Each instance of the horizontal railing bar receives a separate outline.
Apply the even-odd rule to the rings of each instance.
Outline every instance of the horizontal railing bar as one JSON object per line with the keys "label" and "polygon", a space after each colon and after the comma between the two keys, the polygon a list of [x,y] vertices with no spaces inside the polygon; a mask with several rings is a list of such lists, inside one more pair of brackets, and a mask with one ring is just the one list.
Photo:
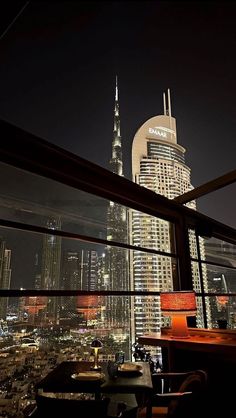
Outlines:
{"label": "horizontal railing bar", "polygon": [[218,267],[227,268],[227,269],[236,270],[236,267],[225,265],[227,264],[216,263],[218,262],[213,262],[206,260],[200,260],[196,258],[192,258],[191,256],[191,261],[197,262],[202,264],[206,264]]}
{"label": "horizontal railing bar", "polygon": [[36,233],[50,235],[58,236],[64,238],[72,239],[86,242],[93,243],[100,245],[115,247],[137,251],[145,252],[175,258],[177,258],[177,254],[165,252],[153,249],[143,247],[135,246],[129,244],[121,243],[114,241],[97,238],[69,232],[61,230],[51,229],[30,224],[27,224],[8,220],[0,219],[0,226],[7,228],[16,229]]}
{"label": "horizontal railing bar", "polygon": [[[126,290],[122,291],[99,291],[77,290],[62,290],[24,289],[0,289],[0,297],[14,297],[37,296],[47,296],[51,297],[64,296],[97,296],[153,296],[158,296],[162,293],[159,291],[130,291]],[[228,293],[216,292],[218,293],[209,292],[203,294],[205,296],[213,297],[216,296],[227,296],[227,295],[231,297],[236,296],[236,292]],[[196,296],[203,296],[202,292],[195,292]]]}
{"label": "horizontal railing bar", "polygon": [[181,204],[185,204],[193,200],[195,200],[205,195],[213,192],[229,185],[235,182],[236,182],[236,170],[227,173],[219,177],[205,183],[181,195],[174,198],[175,201],[181,203]]}
{"label": "horizontal railing bar", "polygon": [[13,297],[18,296],[16,297],[33,296],[73,296],[159,296],[161,292],[157,291],[96,291],[74,290],[39,290],[31,289],[33,290],[27,289],[2,289],[0,292],[0,297]]}
{"label": "horizontal railing bar", "polygon": [[213,293],[215,292],[207,292],[203,294],[201,293],[196,293],[196,296],[212,297],[219,296],[227,296],[234,297],[236,296],[236,292],[229,292],[231,293],[227,292],[228,293],[219,292]]}

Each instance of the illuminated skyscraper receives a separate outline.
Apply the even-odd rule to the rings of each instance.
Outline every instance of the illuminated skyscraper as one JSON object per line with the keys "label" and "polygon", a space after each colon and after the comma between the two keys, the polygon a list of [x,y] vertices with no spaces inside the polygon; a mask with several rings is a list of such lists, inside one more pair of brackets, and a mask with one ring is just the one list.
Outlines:
{"label": "illuminated skyscraper", "polygon": [[[128,259],[128,253],[125,249],[117,247],[110,247],[108,246],[106,250],[106,258],[105,262],[106,266],[105,283],[105,288],[108,290],[129,290]],[[110,200],[107,212],[107,240],[111,240],[120,243],[127,243],[128,238],[127,229],[127,212],[126,208]],[[130,315],[129,302],[128,298],[122,297],[108,297],[107,304],[106,315],[107,327],[114,328],[122,328],[126,338],[129,337],[129,323]],[[120,129],[120,121],[118,95],[118,89],[117,78],[116,80],[115,102],[114,115],[114,124],[112,148],[112,157],[110,161],[110,167],[112,172],[123,177],[122,145]]]}
{"label": "illuminated skyscraper", "polygon": [[[99,259],[97,251],[93,250],[84,250],[86,249],[80,251],[80,266],[79,285],[78,289],[90,291],[100,290],[99,277]],[[86,296],[77,296],[77,311],[79,315],[83,325],[84,324],[86,328],[90,326],[95,327],[93,326],[99,327],[101,326],[100,322],[101,314],[101,297],[94,295],[90,295]]]}
{"label": "illuminated skyscraper", "polygon": [[[132,174],[134,182],[168,198],[172,199],[192,189],[190,178],[190,169],[185,163],[185,149],[177,143],[176,119],[171,116],[170,92],[168,89],[167,106],[165,92],[163,96],[164,104],[164,115],[155,116],[145,122],[137,132],[134,138],[132,148]],[[170,257],[134,251],[131,261],[132,288],[137,291],[168,291],[173,289],[173,276],[174,268]],[[130,218],[131,244],[165,252],[171,252],[170,243],[170,223],[132,210]],[[135,297],[132,311],[134,313],[132,334],[133,338],[146,332],[159,332],[161,325],[161,317],[159,301],[159,297]],[[195,209],[195,202],[190,202],[188,206]],[[197,280],[196,271],[193,273]]]}
{"label": "illuminated skyscraper", "polygon": [[[51,290],[58,290],[60,287],[60,274],[61,252],[61,237],[53,235],[48,234],[43,237],[42,264],[42,272],[41,276],[42,284],[42,289]],[[46,316],[46,320],[51,323],[57,324],[59,319],[59,301],[57,297],[49,297],[47,301],[47,306],[45,310]],[[57,230],[61,229],[61,221],[58,219],[51,219],[47,221],[47,227],[53,230]]]}
{"label": "illuminated skyscraper", "polygon": [[[10,289],[11,273],[10,263],[11,261],[11,250],[6,249],[6,242],[2,239],[0,237],[0,288],[3,289]],[[8,304],[8,298],[6,298],[2,297],[0,303],[0,319],[6,319],[7,310]]]}
{"label": "illuminated skyscraper", "polygon": [[[63,252],[62,263],[61,288],[63,290],[73,290],[80,289],[80,266],[81,262],[80,252],[76,251],[71,251],[67,250]],[[77,320],[76,307],[76,296],[64,296],[61,298],[60,321],[66,320],[70,321],[76,318]]]}

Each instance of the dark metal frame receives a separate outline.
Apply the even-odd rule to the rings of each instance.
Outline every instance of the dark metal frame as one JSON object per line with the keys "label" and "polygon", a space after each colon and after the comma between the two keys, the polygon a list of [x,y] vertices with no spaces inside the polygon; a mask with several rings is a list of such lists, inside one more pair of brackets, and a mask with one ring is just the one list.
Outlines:
{"label": "dark metal frame", "polygon": [[229,185],[235,182],[236,180],[236,170],[234,170],[228,173],[204,184],[198,187],[197,187],[190,191],[185,193],[180,196],[176,197],[174,200],[179,203],[184,204],[191,201],[210,193],[220,189],[221,188]]}

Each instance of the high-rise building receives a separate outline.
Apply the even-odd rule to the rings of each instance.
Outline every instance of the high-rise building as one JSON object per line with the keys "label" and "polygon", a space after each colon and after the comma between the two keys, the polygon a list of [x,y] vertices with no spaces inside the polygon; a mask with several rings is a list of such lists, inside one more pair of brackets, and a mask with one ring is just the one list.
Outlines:
{"label": "high-rise building", "polygon": [[[93,291],[100,290],[99,277],[99,259],[98,252],[95,250],[84,249],[80,251],[80,266],[78,288],[79,290]],[[84,325],[86,327],[92,327],[96,326],[96,328],[101,327],[101,298],[96,295],[90,295],[86,296],[78,296],[76,303],[76,310],[80,317],[81,325]]]}
{"label": "high-rise building", "polygon": [[[105,265],[105,288],[112,291],[121,290],[129,290],[128,255],[128,251],[122,248],[107,246],[106,250]],[[129,338],[130,308],[129,298],[123,297],[113,297],[111,296],[107,298],[106,305],[106,326],[109,328],[123,328],[124,337]],[[126,208],[110,200],[107,212],[107,239],[119,243],[128,243],[127,220],[127,212]],[[120,127],[120,120],[117,77],[116,79],[115,101],[114,114],[114,123],[112,147],[112,157],[110,161],[110,168],[112,172],[123,177],[122,145]]]}
{"label": "high-rise building", "polygon": [[[66,250],[63,252],[62,263],[61,286],[61,290],[75,290],[80,288],[80,280],[79,282],[80,274],[80,267],[81,263],[80,259],[81,259],[79,251],[74,251]],[[64,296],[61,298],[60,315],[60,321],[66,320],[69,321],[73,320],[76,316],[77,319],[76,310],[76,296]]]}
{"label": "high-rise building", "polygon": [[80,278],[80,289],[82,290],[86,290],[93,291],[98,290],[98,255],[97,251],[93,250],[82,250],[81,253],[81,257]]}
{"label": "high-rise building", "polygon": [[[77,289],[87,291],[92,291],[99,290],[99,275],[98,271],[99,267],[99,258],[96,250],[85,249],[81,249],[76,251],[66,250],[63,253],[62,264],[61,287],[62,290],[75,290]],[[60,323],[65,323],[85,325],[87,327],[94,324],[98,325],[100,318],[100,305],[98,296],[92,296],[64,296],[61,298],[60,313]]]}
{"label": "high-rise building", "polygon": [[[11,269],[10,265],[11,259],[11,250],[7,249],[6,248],[6,243],[1,237],[0,239],[0,288],[3,289],[9,289],[10,287],[11,275]],[[0,319],[1,319],[5,320],[6,318],[8,303],[8,299],[7,297],[5,298],[1,298],[0,305]]]}
{"label": "high-rise building", "polygon": [[[60,285],[60,275],[61,253],[61,237],[53,235],[47,234],[43,237],[42,262],[41,285],[41,289],[50,290],[58,290]],[[45,310],[45,318],[48,322],[53,324],[57,324],[59,319],[59,301],[57,297],[49,297],[47,301],[47,306]],[[51,219],[47,221],[47,227],[53,230],[57,230],[61,229],[61,221],[58,219]]]}
{"label": "high-rise building", "polygon": [[[32,324],[42,326],[44,322],[47,304],[47,297],[39,296],[27,296],[22,298],[21,297],[20,308],[20,319],[25,321],[27,317],[28,324]],[[34,278],[35,276],[34,285],[34,289],[41,290],[41,272],[42,270],[40,262],[39,254],[37,253],[35,254],[34,269]]]}
{"label": "high-rise building", "polygon": [[[164,106],[164,114],[153,117],[146,121],[139,129],[135,135],[132,147],[132,174],[134,182],[168,198],[172,199],[192,189],[190,178],[190,169],[185,162],[185,149],[177,143],[176,119],[171,115],[171,107],[170,92],[168,89],[167,104],[165,92],[163,96]],[[171,257],[134,251],[131,260],[131,278],[132,288],[137,291],[169,291],[173,289],[173,281],[174,267]],[[169,222],[135,211],[131,211],[130,220],[130,236],[131,244],[165,252],[171,252],[170,243],[170,235],[171,231]],[[134,313],[132,335],[133,339],[138,336],[147,332],[159,332],[161,325],[161,317],[159,297],[143,297],[134,297],[134,305],[132,311]],[[195,209],[195,202],[190,202],[188,206]],[[199,280],[197,273],[193,272],[194,277]]]}

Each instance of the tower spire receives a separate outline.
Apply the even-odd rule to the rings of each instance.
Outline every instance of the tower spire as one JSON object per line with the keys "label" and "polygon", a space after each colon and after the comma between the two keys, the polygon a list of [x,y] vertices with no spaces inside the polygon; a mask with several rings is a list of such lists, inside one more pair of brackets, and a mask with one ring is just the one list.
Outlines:
{"label": "tower spire", "polygon": [[[113,291],[121,289],[128,290],[130,287],[129,280],[128,257],[127,251],[113,246],[108,245],[106,249],[104,264],[104,283],[105,287],[109,282],[109,289]],[[128,243],[128,231],[127,208],[120,204],[110,200],[107,210],[107,240],[123,243]],[[110,329],[117,328],[121,329],[125,338],[130,338],[130,332],[127,326],[129,322],[130,302],[127,298],[121,298],[115,302],[113,296],[107,296],[107,308],[104,314],[105,323],[105,327]],[[114,124],[112,146],[112,156],[110,160],[110,170],[117,175],[123,176],[122,145],[120,131],[120,121],[118,95],[118,78],[116,75],[115,84]]]}
{"label": "tower spire", "polygon": [[[169,119],[170,129],[172,130],[172,121],[171,106],[171,99],[170,95],[170,91],[169,87],[167,91],[168,97],[168,111]],[[172,132],[171,133],[171,140],[172,138]]]}
{"label": "tower spire", "polygon": [[170,94],[170,90],[168,87],[168,108],[170,119],[172,115],[171,114],[171,101]]}
{"label": "tower spire", "polygon": [[167,112],[166,109],[166,99],[165,92],[163,92],[163,104],[164,110],[164,114],[165,116]]}
{"label": "tower spire", "polygon": [[120,124],[119,105],[118,96],[119,98],[118,89],[118,78],[116,74],[115,98],[114,117],[113,142],[112,143],[112,157],[110,161],[110,166],[112,171],[117,174],[123,176],[123,171],[122,152],[121,145]]}
{"label": "tower spire", "polygon": [[118,78],[116,74],[116,88],[115,101],[118,101]]}

